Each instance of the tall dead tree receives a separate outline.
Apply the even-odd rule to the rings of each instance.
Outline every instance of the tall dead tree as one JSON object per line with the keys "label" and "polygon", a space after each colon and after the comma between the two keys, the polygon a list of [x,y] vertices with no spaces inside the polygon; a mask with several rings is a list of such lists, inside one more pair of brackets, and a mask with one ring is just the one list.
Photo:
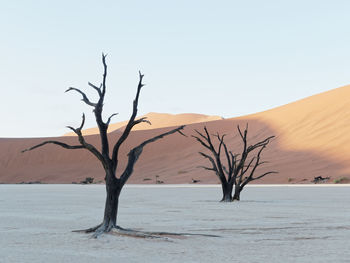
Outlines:
{"label": "tall dead tree", "polygon": [[[223,197],[221,201],[230,202],[235,200],[240,201],[240,194],[244,187],[250,182],[261,178],[269,174],[277,173],[273,171],[266,172],[254,177],[257,167],[267,162],[261,162],[261,154],[267,145],[274,136],[269,137],[252,145],[248,145],[247,138],[248,124],[242,134],[242,132],[239,126],[237,126],[240,137],[243,142],[243,147],[240,154],[236,154],[229,150],[224,140],[225,136],[218,133],[212,136],[217,140],[218,146],[214,146],[211,136],[205,126],[204,129],[204,133],[194,130],[198,135],[192,135],[200,144],[210,152],[210,154],[199,152],[200,155],[209,160],[211,167],[201,166],[200,167],[210,171],[213,171],[220,180],[222,187]],[[234,194],[232,197],[233,187],[234,189]]]}
{"label": "tall dead tree", "polygon": [[132,174],[136,163],[146,145],[156,141],[164,137],[178,132],[182,134],[181,131],[185,126],[181,126],[164,133],[160,134],[141,143],[141,144],[130,150],[126,167],[118,178],[116,174],[118,163],[118,155],[120,147],[128,137],[133,127],[138,124],[143,123],[151,124],[146,117],[136,119],[138,108],[138,104],[140,92],[144,84],[142,83],[144,75],[139,72],[139,80],[136,95],[133,104],[132,114],[122,134],[116,142],[110,152],[110,146],[107,132],[111,119],[117,114],[113,114],[104,122],[102,115],[106,90],[106,82],[107,72],[106,55],[102,54],[102,61],[104,70],[102,82],[99,87],[89,82],[88,85],[94,89],[98,93],[98,98],[97,102],[92,102],[82,90],[71,87],[66,90],[66,92],[73,91],[78,92],[82,97],[82,101],[93,108],[93,110],[98,128],[101,141],[101,151],[94,146],[88,143],[83,136],[82,131],[85,121],[85,116],[83,113],[81,125],[77,128],[69,127],[78,137],[79,145],[69,145],[60,141],[48,140],[23,151],[24,152],[32,150],[48,144],[54,144],[67,149],[84,149],[90,151],[101,163],[105,171],[106,193],[106,198],[104,214],[102,223],[89,229],[83,230],[85,232],[94,232],[95,237],[104,232],[108,232],[114,229],[120,229],[117,225],[117,217],[119,196],[123,187]]}

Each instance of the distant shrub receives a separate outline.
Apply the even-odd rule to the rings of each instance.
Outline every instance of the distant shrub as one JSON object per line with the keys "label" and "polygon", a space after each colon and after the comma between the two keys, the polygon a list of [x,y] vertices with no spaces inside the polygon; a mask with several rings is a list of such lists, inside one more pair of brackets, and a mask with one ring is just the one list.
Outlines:
{"label": "distant shrub", "polygon": [[42,182],[40,181],[31,181],[25,182],[23,181],[17,184],[42,184]]}
{"label": "distant shrub", "polygon": [[350,179],[347,177],[340,177],[342,178],[334,179],[333,183],[334,182],[336,184],[346,183],[350,181]]}
{"label": "distant shrub", "polygon": [[163,184],[164,182],[165,181],[159,180],[159,175],[154,176],[156,177],[156,184]]}
{"label": "distant shrub", "polygon": [[90,177],[86,177],[85,180],[84,180],[79,183],[84,184],[92,184],[94,180],[94,178]]}

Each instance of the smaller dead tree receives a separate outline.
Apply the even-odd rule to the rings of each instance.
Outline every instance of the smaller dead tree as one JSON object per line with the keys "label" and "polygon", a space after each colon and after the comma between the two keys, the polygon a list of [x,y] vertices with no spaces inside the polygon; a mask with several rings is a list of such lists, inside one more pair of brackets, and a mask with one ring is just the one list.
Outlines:
{"label": "smaller dead tree", "polygon": [[[272,171],[266,172],[254,177],[257,168],[265,163],[261,161],[261,154],[267,145],[274,136],[269,137],[252,145],[248,145],[247,139],[248,125],[247,125],[243,133],[238,125],[238,131],[243,143],[243,148],[240,155],[229,150],[224,140],[226,135],[221,135],[218,133],[214,135],[210,135],[206,127],[204,127],[204,133],[194,130],[198,135],[191,135],[203,146],[210,151],[210,154],[199,152],[200,155],[209,160],[211,167],[200,166],[198,167],[203,168],[206,170],[213,171],[219,179],[222,185],[223,197],[221,201],[226,202],[230,202],[235,200],[239,201],[241,192],[246,185],[252,181],[260,179],[264,176],[278,172]],[[217,149],[214,146],[211,136],[217,139],[218,144]],[[234,190],[234,195],[232,196],[233,188]]]}

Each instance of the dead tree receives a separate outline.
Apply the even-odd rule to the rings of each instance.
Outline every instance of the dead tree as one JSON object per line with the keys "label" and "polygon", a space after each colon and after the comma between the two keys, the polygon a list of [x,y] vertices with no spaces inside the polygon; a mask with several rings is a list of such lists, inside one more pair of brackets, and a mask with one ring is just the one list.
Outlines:
{"label": "dead tree", "polygon": [[[223,195],[222,201],[226,202],[230,202],[235,200],[240,201],[240,194],[244,187],[250,182],[261,178],[269,174],[277,173],[273,171],[266,172],[254,177],[257,167],[267,162],[261,162],[261,154],[267,145],[274,136],[269,137],[252,145],[248,145],[247,140],[248,124],[242,134],[242,132],[239,126],[237,126],[239,134],[243,142],[243,148],[240,155],[229,150],[224,140],[225,136],[218,133],[212,136],[216,138],[218,144],[217,149],[214,145],[211,136],[205,126],[204,129],[204,133],[194,130],[198,135],[192,135],[203,147],[209,150],[210,154],[199,152],[200,155],[209,160],[211,167],[201,166],[198,167],[214,172],[221,182]],[[234,194],[232,197],[233,187],[234,189]]]}
{"label": "dead tree", "polygon": [[130,150],[126,167],[124,171],[117,177],[116,173],[118,165],[118,155],[120,147],[128,137],[133,127],[138,124],[143,123],[151,124],[146,117],[136,119],[138,108],[138,104],[140,92],[144,84],[142,83],[144,75],[139,72],[139,80],[136,95],[133,104],[132,114],[122,134],[116,142],[110,152],[110,146],[107,131],[112,118],[117,114],[113,114],[104,122],[102,115],[106,90],[106,82],[107,72],[106,55],[102,54],[102,61],[104,70],[102,82],[99,87],[89,82],[88,85],[94,89],[98,93],[98,98],[97,102],[92,102],[82,90],[71,87],[66,90],[66,92],[73,91],[78,92],[82,97],[82,101],[93,108],[93,110],[98,128],[101,141],[101,151],[86,141],[82,133],[85,120],[85,116],[83,113],[81,125],[77,128],[69,127],[78,137],[79,144],[75,145],[71,145],[58,141],[50,140],[41,143],[23,151],[24,152],[32,150],[48,144],[54,144],[67,149],[84,149],[90,151],[101,163],[105,171],[106,193],[106,198],[104,214],[102,223],[94,227],[82,231],[88,233],[93,231],[95,237],[102,233],[111,231],[113,229],[121,229],[117,225],[117,217],[119,196],[123,187],[132,174],[134,169],[135,164],[139,158],[145,146],[164,137],[178,132],[182,134],[181,131],[185,126],[181,126],[147,140]]}

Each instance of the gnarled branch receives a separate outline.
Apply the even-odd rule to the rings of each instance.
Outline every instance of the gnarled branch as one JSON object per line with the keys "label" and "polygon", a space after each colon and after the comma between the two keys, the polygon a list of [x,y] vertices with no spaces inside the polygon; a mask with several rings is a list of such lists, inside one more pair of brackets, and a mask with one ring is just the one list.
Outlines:
{"label": "gnarled branch", "polygon": [[133,123],[133,127],[134,126],[141,123],[146,123],[150,125],[152,125],[152,124],[148,119],[147,121],[147,117],[143,117],[139,119],[134,121]]}
{"label": "gnarled branch", "polygon": [[213,168],[208,167],[204,166],[197,166],[197,168],[202,168],[206,170],[215,171],[215,172],[217,171]]}
{"label": "gnarled branch", "polygon": [[135,119],[137,115],[138,107],[138,103],[140,92],[144,84],[142,83],[144,75],[139,71],[139,81],[135,98],[133,102],[133,111],[128,123],[121,136],[113,147],[112,160],[114,163],[114,169],[117,165],[118,161],[118,155],[119,149],[122,144],[130,134],[132,128],[136,125],[135,123]]}
{"label": "gnarled branch", "polygon": [[45,141],[41,143],[26,149],[21,151],[22,153],[33,150],[42,146],[43,146],[47,144],[53,144],[58,145],[64,148],[69,149],[80,149],[85,148],[81,145],[74,145],[74,146],[66,144],[58,141],[50,140],[49,141]]}
{"label": "gnarled branch", "polygon": [[102,85],[102,83],[100,87],[98,87],[93,84],[89,82],[88,81],[88,85],[96,90],[100,97],[102,96],[101,89]]}
{"label": "gnarled branch", "polygon": [[66,127],[70,129],[79,136],[79,131],[81,132],[83,127],[85,123],[85,114],[83,113],[82,117],[82,121],[80,127],[76,128],[73,128],[72,126],[68,126]]}
{"label": "gnarled branch", "polygon": [[199,154],[203,156],[205,158],[206,158],[211,162],[212,166],[212,170],[216,172],[217,176],[218,174],[218,169],[216,164],[213,158],[210,156],[202,152],[199,152]]}
{"label": "gnarled branch", "polygon": [[111,115],[108,119],[106,123],[107,128],[108,130],[108,127],[112,118],[113,117],[119,114],[117,113],[115,113]]}
{"label": "gnarled branch", "polygon": [[86,149],[90,151],[93,154],[101,161],[104,166],[104,162],[102,154],[92,145],[87,143],[84,138],[82,134],[82,130],[85,122],[85,114],[82,115],[82,120],[81,124],[78,128],[74,128],[70,126],[67,126],[67,128],[71,129],[73,132],[77,134],[78,138],[79,141],[81,145],[76,145],[72,146],[62,142],[56,141],[51,141],[53,140],[43,142],[28,149],[21,151],[24,152],[29,151],[38,148],[47,144],[55,144],[67,149]]}
{"label": "gnarled branch", "polygon": [[[208,145],[200,138],[198,136],[192,135],[192,137],[196,139],[199,143],[205,147],[205,148],[210,149],[210,146]],[[202,134],[196,130],[195,131],[202,136]]]}
{"label": "gnarled branch", "polygon": [[96,107],[97,104],[96,103],[92,103],[88,98],[86,94],[79,89],[72,87],[68,88],[65,92],[67,92],[72,91],[72,90],[77,92],[81,94],[83,98],[82,97],[82,101],[83,101],[88,105],[93,106],[91,107]]}
{"label": "gnarled branch", "polygon": [[102,96],[100,97],[104,97],[105,95],[106,89],[106,85],[107,69],[107,65],[106,60],[107,54],[102,53],[102,60],[104,68],[103,78],[102,87]]}

